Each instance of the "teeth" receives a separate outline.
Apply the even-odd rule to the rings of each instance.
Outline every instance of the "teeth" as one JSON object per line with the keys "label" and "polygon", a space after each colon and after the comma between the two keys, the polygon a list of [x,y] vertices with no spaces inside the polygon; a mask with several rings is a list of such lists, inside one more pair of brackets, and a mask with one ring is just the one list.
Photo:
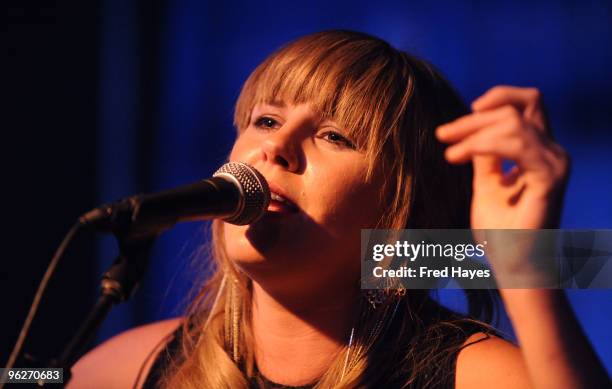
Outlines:
{"label": "teeth", "polygon": [[285,199],[279,195],[273,192],[271,192],[271,199],[277,201],[281,202],[285,202]]}

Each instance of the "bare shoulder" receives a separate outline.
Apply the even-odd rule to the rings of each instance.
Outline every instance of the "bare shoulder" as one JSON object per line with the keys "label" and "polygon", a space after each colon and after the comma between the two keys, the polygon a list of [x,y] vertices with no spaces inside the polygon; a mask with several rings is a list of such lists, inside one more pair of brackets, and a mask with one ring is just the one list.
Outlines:
{"label": "bare shoulder", "polygon": [[481,332],[470,336],[464,344],[464,348],[460,351],[457,359],[456,376],[456,389],[473,388],[489,388],[493,387],[497,389],[512,388],[530,388],[528,373],[520,349],[510,342],[496,336],[486,334]]}
{"label": "bare shoulder", "polygon": [[169,339],[169,335],[180,325],[181,318],[175,318],[138,327],[124,332],[112,338],[98,346],[83,356],[72,368],[72,378],[67,387],[71,389],[102,387],[110,389],[140,387],[141,383],[136,384],[141,368],[143,368],[142,377],[145,377],[157,355],[163,348]]}

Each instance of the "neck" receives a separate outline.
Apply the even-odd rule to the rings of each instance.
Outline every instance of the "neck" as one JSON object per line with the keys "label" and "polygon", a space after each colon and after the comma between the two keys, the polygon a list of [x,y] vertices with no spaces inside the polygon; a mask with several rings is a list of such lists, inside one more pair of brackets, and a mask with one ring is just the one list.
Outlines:
{"label": "neck", "polygon": [[254,281],[253,290],[252,322],[255,345],[255,355],[259,371],[267,378],[280,384],[296,386],[309,384],[317,380],[327,369],[332,361],[347,342],[353,321],[355,304],[359,291],[346,288],[336,287],[325,293],[302,295],[297,299],[270,292]]}

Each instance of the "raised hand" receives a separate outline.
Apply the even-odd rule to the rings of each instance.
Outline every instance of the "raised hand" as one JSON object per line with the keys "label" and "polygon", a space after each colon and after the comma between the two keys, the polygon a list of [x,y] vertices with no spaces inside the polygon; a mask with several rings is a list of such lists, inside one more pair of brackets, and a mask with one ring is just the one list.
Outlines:
{"label": "raised hand", "polygon": [[[473,112],[437,128],[436,135],[440,141],[449,144],[445,156],[450,163],[458,164],[472,160],[474,169],[473,192],[471,211],[471,225],[473,229],[495,228],[516,229],[558,228],[562,201],[569,170],[569,158],[564,149],[553,140],[542,102],[541,95],[537,89],[506,86],[495,86],[472,103]],[[515,165],[508,172],[504,172],[502,166],[504,160],[512,161]]]}

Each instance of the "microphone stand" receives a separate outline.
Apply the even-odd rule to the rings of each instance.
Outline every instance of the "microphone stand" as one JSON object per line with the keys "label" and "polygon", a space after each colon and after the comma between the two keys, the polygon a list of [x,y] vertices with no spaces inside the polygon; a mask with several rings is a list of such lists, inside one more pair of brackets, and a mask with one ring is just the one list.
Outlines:
{"label": "microphone stand", "polygon": [[[149,254],[156,237],[152,236],[134,238],[115,232],[119,245],[119,255],[111,266],[102,276],[100,296],[75,335],[57,359],[51,359],[50,367],[64,368],[64,374],[62,388],[68,383],[71,377],[70,369],[81,356],[84,349],[106,317],[113,306],[130,298],[145,274],[149,259]],[[58,384],[47,383],[42,385],[48,387],[56,386]]]}
{"label": "microphone stand", "polygon": [[[269,187],[264,177],[252,167],[242,163],[231,162],[224,165],[208,180],[155,194],[133,196],[112,204],[104,205],[93,210],[80,217],[75,229],[70,231],[64,241],[69,242],[76,231],[84,227],[115,233],[119,244],[119,255],[108,271],[104,273],[101,284],[101,295],[77,332],[57,359],[52,359],[46,367],[64,368],[64,386],[71,378],[71,368],[81,355],[82,351],[114,305],[129,299],[144,275],[148,264],[151,247],[161,231],[180,221],[196,220],[195,215],[215,217],[223,217],[225,221],[239,225],[250,224],[262,215],[267,208],[270,200]],[[63,254],[65,248],[63,242],[52,263]],[[19,353],[24,338],[20,338],[14,350]],[[23,333],[27,333],[32,316],[26,320]],[[30,358],[30,365],[39,364],[35,358]],[[40,386],[56,384],[39,383]],[[33,304],[32,313],[38,305]],[[29,358],[27,354],[21,358]]]}

